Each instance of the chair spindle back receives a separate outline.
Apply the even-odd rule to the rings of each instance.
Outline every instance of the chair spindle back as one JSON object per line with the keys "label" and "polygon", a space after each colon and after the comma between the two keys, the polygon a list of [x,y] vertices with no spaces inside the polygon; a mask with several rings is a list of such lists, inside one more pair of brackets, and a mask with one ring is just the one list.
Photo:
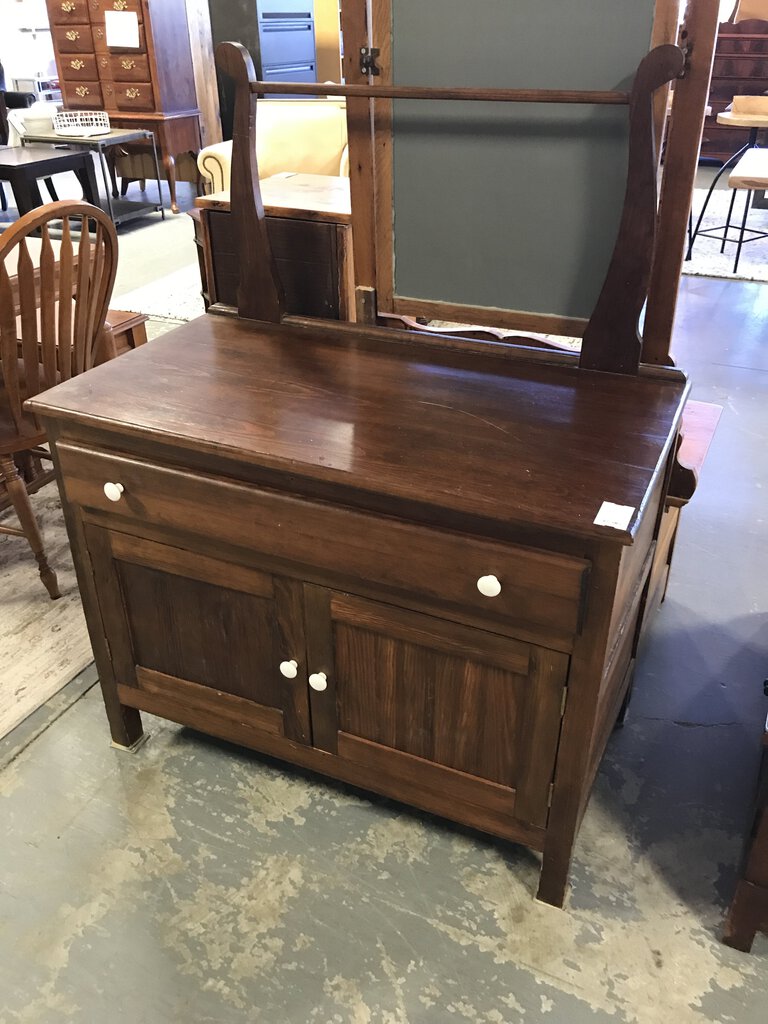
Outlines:
{"label": "chair spindle back", "polygon": [[[104,323],[115,279],[117,259],[117,238],[113,223],[103,211],[83,201],[60,201],[29,212],[0,237],[0,370],[11,413],[19,432],[28,415],[23,412],[23,401],[93,366],[95,351]],[[50,228],[52,222],[61,222],[61,237],[58,258],[54,251]],[[39,264],[35,267],[28,239],[37,232],[40,242]]]}

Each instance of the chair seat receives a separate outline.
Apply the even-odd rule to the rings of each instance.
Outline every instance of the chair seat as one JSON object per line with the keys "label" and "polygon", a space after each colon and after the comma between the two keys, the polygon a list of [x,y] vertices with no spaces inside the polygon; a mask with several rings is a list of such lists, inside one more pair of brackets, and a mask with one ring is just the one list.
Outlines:
{"label": "chair seat", "polygon": [[740,159],[730,174],[728,182],[730,188],[755,190],[768,189],[768,148],[750,148]]}

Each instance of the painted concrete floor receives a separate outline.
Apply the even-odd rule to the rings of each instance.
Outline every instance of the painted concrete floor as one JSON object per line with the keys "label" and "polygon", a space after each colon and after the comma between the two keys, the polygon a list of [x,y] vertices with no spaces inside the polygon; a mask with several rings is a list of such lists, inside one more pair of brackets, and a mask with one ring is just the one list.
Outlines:
{"label": "painted concrete floor", "polygon": [[534,855],[320,779],[150,718],[151,741],[134,756],[111,750],[100,698],[90,675],[76,682],[0,744],[0,1024],[133,1024],[261,1022],[268,1024],[443,1024],[447,1022],[637,1022],[765,1024],[768,1014],[768,938],[758,937],[751,957],[723,947],[719,936],[746,825],[765,711],[761,682],[768,671],[768,560],[766,539],[768,364],[768,286],[685,279],[674,353],[694,379],[694,397],[723,404],[725,411],[696,497],[685,513],[669,593],[641,657],[628,725],[613,736],[577,845],[570,902],[563,912],[534,902],[538,865]]}

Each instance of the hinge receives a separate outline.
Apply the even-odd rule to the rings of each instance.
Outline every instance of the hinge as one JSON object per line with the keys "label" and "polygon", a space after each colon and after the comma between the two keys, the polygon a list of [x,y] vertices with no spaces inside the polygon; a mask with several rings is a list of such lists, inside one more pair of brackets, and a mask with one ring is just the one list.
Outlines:
{"label": "hinge", "polygon": [[564,687],[562,693],[560,714],[561,720],[564,716],[567,701],[568,689],[567,687]]}
{"label": "hinge", "polygon": [[547,804],[548,808],[551,808],[553,799],[554,791],[554,783],[550,783],[549,787]]}
{"label": "hinge", "polygon": [[376,63],[376,59],[380,54],[380,49],[371,47],[360,47],[360,70],[362,75],[378,76],[382,73]]}

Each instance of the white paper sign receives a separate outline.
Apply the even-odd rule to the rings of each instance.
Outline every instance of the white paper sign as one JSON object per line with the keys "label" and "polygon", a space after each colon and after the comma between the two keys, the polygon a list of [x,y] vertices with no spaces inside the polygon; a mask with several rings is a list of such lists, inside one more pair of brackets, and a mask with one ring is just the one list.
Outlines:
{"label": "white paper sign", "polygon": [[137,13],[129,11],[124,12],[106,11],[105,17],[106,42],[108,47],[138,49],[140,45],[139,34],[139,22]]}
{"label": "white paper sign", "polygon": [[604,526],[611,527],[620,530],[626,530],[635,512],[635,508],[633,507],[615,504],[610,502],[603,502],[601,507],[597,515],[594,520],[594,524]]}

